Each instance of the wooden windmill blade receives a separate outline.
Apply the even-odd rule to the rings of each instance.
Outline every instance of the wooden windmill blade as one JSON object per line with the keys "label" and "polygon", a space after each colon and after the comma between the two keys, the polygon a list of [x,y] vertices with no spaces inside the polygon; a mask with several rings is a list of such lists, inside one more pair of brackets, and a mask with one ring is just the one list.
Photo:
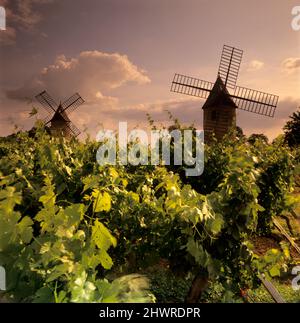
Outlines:
{"label": "wooden windmill blade", "polygon": [[76,137],[80,135],[81,133],[81,131],[71,122],[69,122],[66,124],[67,128],[68,135],[70,135]]}
{"label": "wooden windmill blade", "polygon": [[221,59],[218,71],[218,75],[220,76],[224,83],[227,88],[235,89],[233,88],[235,88],[239,72],[241,62],[243,54],[243,50],[238,49],[224,44],[222,52]]}
{"label": "wooden windmill blade", "polygon": [[255,90],[237,86],[234,92],[231,96],[238,108],[246,111],[266,116],[270,117],[274,117],[275,111],[278,103],[279,97],[275,95]]}
{"label": "wooden windmill blade", "polygon": [[82,98],[78,93],[76,93],[67,100],[63,103],[62,102],[61,106],[63,110],[64,111],[68,111],[69,113],[72,112],[85,102]]}
{"label": "wooden windmill blade", "polygon": [[174,92],[202,98],[207,99],[214,85],[214,83],[187,76],[179,74],[175,74],[174,78],[171,85],[171,91]]}
{"label": "wooden windmill blade", "polygon": [[43,122],[45,126],[49,124],[50,123],[53,116],[52,116],[50,113],[47,117],[42,120],[42,122]]}
{"label": "wooden windmill blade", "polygon": [[56,112],[58,106],[56,103],[49,94],[45,91],[43,91],[35,97],[38,102],[43,106],[48,113]]}

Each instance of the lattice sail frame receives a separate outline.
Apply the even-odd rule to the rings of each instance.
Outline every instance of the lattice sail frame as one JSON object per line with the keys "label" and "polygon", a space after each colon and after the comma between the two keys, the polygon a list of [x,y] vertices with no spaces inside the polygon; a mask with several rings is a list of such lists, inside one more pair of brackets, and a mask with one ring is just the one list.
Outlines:
{"label": "lattice sail frame", "polygon": [[198,97],[206,99],[209,95],[214,85],[214,83],[187,76],[180,74],[175,74],[173,81],[171,85],[171,91],[174,92]]}
{"label": "lattice sail frame", "polygon": [[68,99],[58,106],[56,102],[52,98],[45,90],[36,96],[37,101],[40,103],[49,114],[43,121],[45,125],[49,124],[52,120],[54,115],[58,111],[61,116],[62,116],[66,123],[67,134],[72,135],[76,137],[81,133],[79,129],[69,120],[66,112],[68,111],[70,113],[72,112],[85,102],[80,95],[76,93]]}
{"label": "lattice sail frame", "polygon": [[239,72],[241,62],[243,55],[243,51],[239,49],[230,46],[224,45],[223,48],[219,67],[218,71],[218,75],[220,76],[224,83],[227,88],[235,89],[233,88],[235,88]]}
{"label": "lattice sail frame", "polygon": [[79,136],[81,132],[72,122],[69,122],[67,125],[69,131],[71,131],[71,134],[75,137]]}
{"label": "lattice sail frame", "polygon": [[54,110],[54,112],[57,110],[58,106],[57,104],[52,98],[46,91],[44,91],[42,92],[36,96],[36,100],[43,106],[48,113],[52,113]]}
{"label": "lattice sail frame", "polygon": [[85,102],[84,101],[81,96],[77,93],[76,93],[67,100],[63,103],[62,102],[61,106],[63,110],[64,111],[68,110],[69,113],[73,112],[76,109],[81,105]]}
{"label": "lattice sail frame", "polygon": [[[230,46],[224,45],[218,74],[221,78],[227,88],[231,88],[228,92],[230,97],[231,97],[239,109],[258,114],[270,117],[274,117],[275,111],[278,103],[279,97],[275,95],[239,86],[236,85],[241,59],[242,59],[243,51]],[[171,85],[171,91],[174,92],[207,99],[214,85],[214,83],[191,77],[180,74],[175,74],[174,78]],[[232,59],[230,64],[228,53],[230,53]]]}
{"label": "lattice sail frame", "polygon": [[234,91],[234,93],[230,95],[235,103],[239,109],[258,114],[270,117],[274,117],[275,111],[278,103],[279,97],[275,95],[255,90],[237,86]]}

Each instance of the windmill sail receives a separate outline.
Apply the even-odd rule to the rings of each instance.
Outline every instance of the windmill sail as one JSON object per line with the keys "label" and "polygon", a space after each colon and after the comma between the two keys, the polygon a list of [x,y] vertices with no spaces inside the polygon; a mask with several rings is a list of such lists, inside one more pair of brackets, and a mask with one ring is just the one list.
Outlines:
{"label": "windmill sail", "polygon": [[233,100],[240,110],[241,109],[250,112],[270,117],[273,117],[278,103],[279,97],[275,95],[266,93],[259,91],[242,87],[237,86],[234,92],[231,96]]}
{"label": "windmill sail", "polygon": [[71,122],[67,124],[67,130],[69,135],[76,137],[80,135],[81,131]]}
{"label": "windmill sail", "polygon": [[84,101],[81,96],[77,93],[76,93],[72,96],[61,105],[61,106],[63,110],[64,111],[68,110],[69,113],[74,111],[76,109],[82,104],[84,103]]}
{"label": "windmill sail", "polygon": [[214,85],[214,83],[183,75],[179,74],[175,74],[171,87],[171,91],[173,92],[185,94],[202,98],[206,99],[209,95]]}
{"label": "windmill sail", "polygon": [[42,120],[44,124],[44,125],[48,125],[51,121],[51,120],[53,117],[50,113],[47,117]]}
{"label": "windmill sail", "polygon": [[57,107],[58,107],[56,103],[46,91],[43,91],[43,92],[39,94],[36,96],[36,100],[45,108],[47,112],[51,113],[56,111]]}
{"label": "windmill sail", "polygon": [[235,88],[239,72],[241,62],[243,54],[243,51],[239,49],[230,46],[224,45],[221,57],[221,59],[218,71],[218,75],[220,76],[224,83],[226,87],[233,89]]}

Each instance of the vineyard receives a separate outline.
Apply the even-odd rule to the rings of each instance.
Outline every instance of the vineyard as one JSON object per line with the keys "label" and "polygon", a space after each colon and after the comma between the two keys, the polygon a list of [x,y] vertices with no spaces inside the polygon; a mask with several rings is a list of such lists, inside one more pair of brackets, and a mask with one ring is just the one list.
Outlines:
{"label": "vineyard", "polygon": [[260,274],[271,280],[290,281],[291,268],[299,261],[291,245],[276,229],[273,221],[276,217],[285,228],[293,222],[294,237],[299,239],[300,231],[296,219],[291,220],[287,214],[298,211],[297,177],[299,173],[299,151],[288,148],[279,136],[271,145],[260,139],[249,142],[246,137],[237,137],[233,140],[230,135],[221,142],[215,142],[206,147],[204,173],[199,177],[186,177],[181,166],[98,166],[95,155],[100,144],[88,138],[85,142],[52,137],[42,128],[38,128],[34,133],[22,132],[0,140],[0,263],[7,271],[7,288],[0,297],[5,302],[210,302],[241,302],[250,301],[261,287]]}

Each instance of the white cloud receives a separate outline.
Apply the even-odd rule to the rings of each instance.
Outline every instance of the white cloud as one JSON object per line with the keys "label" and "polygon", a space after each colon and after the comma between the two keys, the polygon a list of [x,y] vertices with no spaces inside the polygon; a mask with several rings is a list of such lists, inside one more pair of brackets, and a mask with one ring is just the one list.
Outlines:
{"label": "white cloud", "polygon": [[264,62],[257,60],[253,60],[248,64],[248,69],[246,70],[250,72],[252,71],[256,71],[261,70],[264,66],[265,65]]}
{"label": "white cloud", "polygon": [[119,122],[127,122],[129,130],[137,126],[141,129],[149,130],[149,123],[147,119],[147,113],[149,113],[151,117],[159,127],[171,125],[173,122],[169,120],[169,116],[167,111],[170,111],[174,117],[179,119],[182,124],[190,125],[194,122],[200,130],[202,127],[202,117],[201,100],[193,98],[180,98],[168,100],[144,103],[128,106],[121,106],[111,101],[111,105],[105,104],[100,109],[98,103],[87,107],[87,109],[79,109],[71,117],[72,121],[81,129],[86,128],[88,133],[95,137],[97,132],[103,128],[114,130],[118,129]]}
{"label": "white cloud", "polygon": [[107,101],[116,103],[117,98],[103,96],[103,92],[117,88],[129,82],[133,82],[139,84],[145,84],[151,82],[145,71],[139,68],[130,61],[126,55],[122,55],[117,53],[111,54],[98,51],[85,51],[80,53],[77,57],[68,59],[63,55],[58,56],[53,64],[44,68],[36,75],[32,77],[32,79],[25,82],[24,86],[18,89],[8,91],[7,96],[11,99],[17,99],[22,100],[27,97],[33,97],[41,91],[45,89],[51,94],[58,98],[64,99],[66,97],[71,95],[75,92],[79,92],[89,104]]}
{"label": "white cloud", "polygon": [[143,103],[131,106],[121,107],[122,106],[106,107],[101,110],[108,116],[112,116],[120,120],[126,119],[132,121],[146,121],[146,114],[150,114],[154,121],[164,121],[168,119],[167,111],[171,112],[174,117],[185,123],[189,123],[190,124],[197,120],[202,119],[202,111],[201,106],[203,102],[197,98],[189,97],[185,98],[179,98],[167,100],[162,101],[160,100],[153,102]]}
{"label": "white cloud", "polygon": [[300,69],[300,58],[298,57],[290,57],[292,58],[288,58],[283,61],[282,64],[283,69],[288,72],[293,72]]}

